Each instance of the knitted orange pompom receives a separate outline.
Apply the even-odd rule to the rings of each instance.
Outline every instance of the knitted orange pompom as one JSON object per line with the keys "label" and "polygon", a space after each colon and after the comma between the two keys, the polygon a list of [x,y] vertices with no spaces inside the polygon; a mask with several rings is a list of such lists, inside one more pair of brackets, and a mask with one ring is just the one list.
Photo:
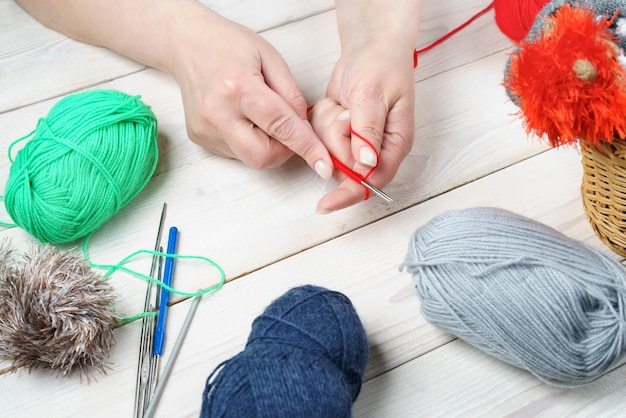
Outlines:
{"label": "knitted orange pompom", "polygon": [[623,53],[617,45],[617,41],[608,30],[614,18],[607,17],[599,18],[588,5],[582,6],[564,5],[558,9],[554,15],[546,20],[541,38],[523,42],[511,58],[509,70],[504,80],[504,85],[512,95],[519,98],[520,114],[527,132],[546,137],[552,146],[568,144],[580,139],[592,144],[600,142],[611,142],[615,139],[626,139],[626,72],[617,59]]}

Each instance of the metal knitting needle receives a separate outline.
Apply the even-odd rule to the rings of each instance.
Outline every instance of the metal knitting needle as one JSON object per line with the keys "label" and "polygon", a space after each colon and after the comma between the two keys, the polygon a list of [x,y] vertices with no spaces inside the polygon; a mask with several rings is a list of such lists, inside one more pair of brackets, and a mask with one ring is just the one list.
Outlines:
{"label": "metal knitting needle", "polygon": [[[153,327],[154,317],[148,317],[146,320],[146,326],[148,329],[144,338],[144,356],[141,365],[141,388],[140,392],[138,417],[141,418],[145,410],[146,405],[149,400],[149,395],[148,391],[151,378],[151,374],[153,369],[153,365],[151,359],[146,357],[147,350],[152,346],[153,334],[149,329]],[[156,309],[151,303],[148,312],[152,312]]]}
{"label": "metal knitting needle", "polygon": [[365,187],[380,197],[384,200],[388,202],[392,202],[394,201],[391,197],[386,194],[381,190],[377,188],[368,182],[364,180],[361,180],[360,183]]}
{"label": "metal knitting needle", "polygon": [[[144,356],[145,350],[149,345],[149,334],[145,331],[150,324],[150,320],[147,318],[142,318],[142,325],[139,355],[135,397],[135,406],[134,417],[141,418],[144,407],[143,407],[145,399],[144,397],[145,393],[144,386],[145,388],[145,382],[147,378],[147,370]],[[152,305],[148,305],[146,309],[152,309]]]}
{"label": "metal knitting needle", "polygon": [[183,324],[171,352],[165,367],[156,387],[154,394],[148,406],[144,416],[147,418],[152,418],[166,382],[169,376],[174,363],[179,352],[187,332],[194,314],[201,299],[202,295],[201,294],[194,297]]}
{"label": "metal knitting needle", "polygon": [[[136,382],[134,418],[140,418],[143,416],[145,401],[146,403],[146,371],[150,372],[145,365],[147,351],[151,346],[150,342],[152,339],[153,325],[152,327],[153,318],[144,317],[142,319],[141,334]],[[160,245],[161,235],[164,223],[167,204],[163,203],[155,245],[155,251],[157,251]],[[147,287],[144,305],[144,312],[151,310],[152,282],[149,282]],[[153,257],[149,276],[153,277],[156,266],[156,256]]]}
{"label": "metal knitting needle", "polygon": [[[150,377],[148,383],[148,394],[144,406],[144,411],[152,398],[158,381],[159,375],[158,377],[160,366],[160,356],[156,355],[156,357],[152,352],[151,357],[151,364]],[[157,276],[159,280],[163,281],[163,256],[158,256],[158,271]],[[155,317],[153,317],[152,329],[151,333],[152,337],[150,341],[149,347],[153,348],[154,340],[154,336],[156,328],[156,324]],[[157,290],[156,295],[155,312],[159,310],[160,304],[160,294]],[[163,254],[163,247],[159,246],[159,252]]]}

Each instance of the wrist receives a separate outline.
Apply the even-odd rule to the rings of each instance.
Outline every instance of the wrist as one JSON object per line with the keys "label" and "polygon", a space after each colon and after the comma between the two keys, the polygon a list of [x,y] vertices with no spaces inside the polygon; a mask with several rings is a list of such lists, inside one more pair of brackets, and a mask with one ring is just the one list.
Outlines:
{"label": "wrist", "polygon": [[342,51],[360,49],[375,43],[391,43],[398,46],[403,50],[412,51],[416,46],[421,16],[421,0],[394,0],[392,4],[387,0],[336,0],[338,29],[341,42]]}
{"label": "wrist", "polygon": [[180,75],[180,68],[186,68],[188,63],[197,59],[196,55],[206,49],[197,47],[198,43],[208,42],[207,38],[212,37],[208,34],[217,28],[220,21],[225,20],[216,13],[196,0],[184,1],[176,0],[168,4],[169,11],[165,13],[166,17],[163,21],[162,41],[161,69],[177,80]]}

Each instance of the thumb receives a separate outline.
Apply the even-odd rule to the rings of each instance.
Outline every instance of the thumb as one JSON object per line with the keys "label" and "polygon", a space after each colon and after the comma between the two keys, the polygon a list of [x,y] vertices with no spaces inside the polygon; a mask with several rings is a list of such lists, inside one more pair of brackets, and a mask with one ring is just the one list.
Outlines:
{"label": "thumb", "polygon": [[378,163],[378,158],[382,143],[387,114],[387,110],[382,101],[368,103],[363,103],[350,108],[351,134],[351,148],[354,159],[360,163],[368,167],[376,167]]}

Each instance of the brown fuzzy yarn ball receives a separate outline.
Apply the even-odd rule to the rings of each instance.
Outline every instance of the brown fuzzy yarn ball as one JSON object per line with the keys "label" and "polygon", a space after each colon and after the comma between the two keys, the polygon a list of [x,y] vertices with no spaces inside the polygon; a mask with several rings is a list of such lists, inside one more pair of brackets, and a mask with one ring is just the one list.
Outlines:
{"label": "brown fuzzy yarn ball", "polygon": [[112,286],[92,270],[81,256],[71,251],[61,251],[50,245],[31,247],[21,260],[12,262],[10,248],[6,242],[0,247],[0,358],[12,363],[10,367],[0,370],[0,374],[13,372],[21,368],[32,369],[46,367],[57,371],[64,376],[76,370],[89,379],[93,370],[106,374],[106,362],[114,342],[113,327],[118,320],[112,308],[116,298]]}

